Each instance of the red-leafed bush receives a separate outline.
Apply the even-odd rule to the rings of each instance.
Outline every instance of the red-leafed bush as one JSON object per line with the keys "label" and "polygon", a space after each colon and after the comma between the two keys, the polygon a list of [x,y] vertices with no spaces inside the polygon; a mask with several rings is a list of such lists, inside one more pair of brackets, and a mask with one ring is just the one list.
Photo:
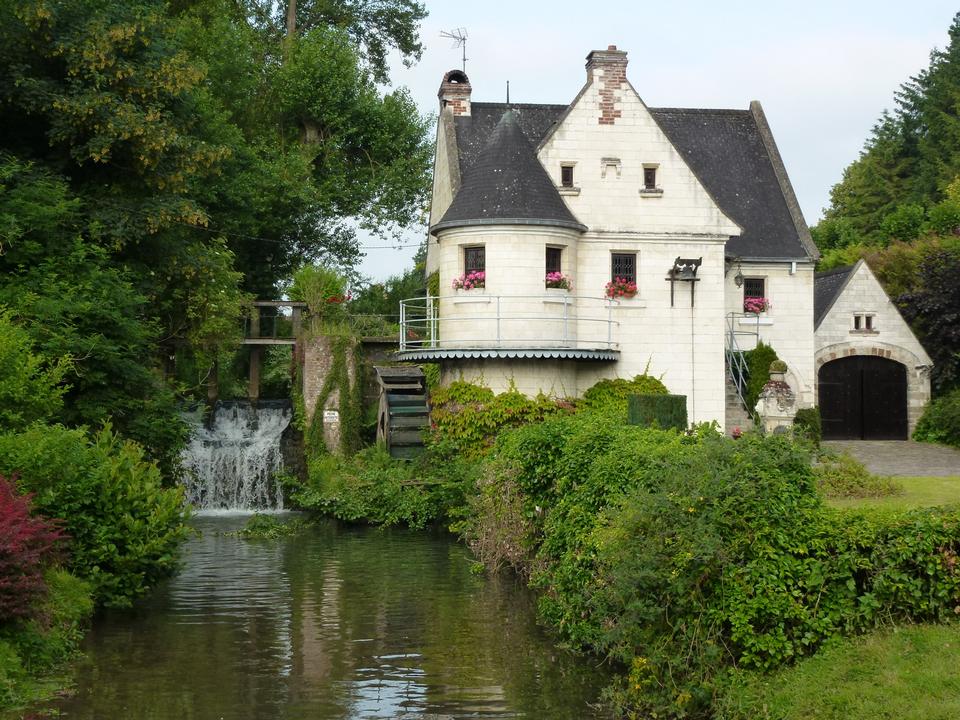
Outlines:
{"label": "red-leafed bush", "polygon": [[47,592],[42,572],[55,557],[57,546],[63,535],[54,521],[31,515],[30,497],[20,495],[12,482],[0,476],[0,623],[30,616],[38,601]]}

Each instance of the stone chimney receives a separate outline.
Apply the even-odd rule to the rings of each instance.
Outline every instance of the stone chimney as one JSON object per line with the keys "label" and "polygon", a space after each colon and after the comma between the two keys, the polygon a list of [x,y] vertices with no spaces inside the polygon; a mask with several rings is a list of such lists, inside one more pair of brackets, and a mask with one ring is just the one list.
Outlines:
{"label": "stone chimney", "polygon": [[471,95],[472,89],[468,78],[462,70],[451,70],[444,75],[438,94],[441,111],[450,105],[454,116],[471,116]]}
{"label": "stone chimney", "polygon": [[618,101],[617,92],[626,82],[627,52],[619,50],[615,45],[611,45],[605,50],[594,50],[588,54],[586,65],[588,82],[597,82],[599,86],[599,107],[600,111],[598,121],[600,125],[614,125],[616,119],[621,117],[621,111],[615,107]]}

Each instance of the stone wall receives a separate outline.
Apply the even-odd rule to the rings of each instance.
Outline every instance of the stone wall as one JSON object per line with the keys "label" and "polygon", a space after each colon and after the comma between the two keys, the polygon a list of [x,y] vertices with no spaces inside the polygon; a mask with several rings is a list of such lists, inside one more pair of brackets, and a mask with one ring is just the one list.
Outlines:
{"label": "stone wall", "polygon": [[[317,412],[322,413],[324,443],[331,453],[340,453],[340,430],[339,409],[341,388],[334,386],[318,408],[318,403],[328,377],[334,368],[336,338],[317,336],[302,341],[302,389],[307,427],[310,427]],[[349,341],[344,352],[348,379],[351,387],[357,382],[357,369],[355,359],[355,342]]]}

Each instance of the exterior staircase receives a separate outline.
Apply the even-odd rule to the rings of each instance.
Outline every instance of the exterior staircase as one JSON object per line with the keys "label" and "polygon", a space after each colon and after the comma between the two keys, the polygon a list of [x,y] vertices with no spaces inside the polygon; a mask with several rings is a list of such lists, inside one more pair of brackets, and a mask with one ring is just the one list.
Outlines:
{"label": "exterior staircase", "polygon": [[740,398],[736,387],[728,374],[726,381],[726,398],[725,421],[725,432],[728,436],[733,434],[734,428],[740,428],[743,432],[753,427],[754,421],[747,412]]}

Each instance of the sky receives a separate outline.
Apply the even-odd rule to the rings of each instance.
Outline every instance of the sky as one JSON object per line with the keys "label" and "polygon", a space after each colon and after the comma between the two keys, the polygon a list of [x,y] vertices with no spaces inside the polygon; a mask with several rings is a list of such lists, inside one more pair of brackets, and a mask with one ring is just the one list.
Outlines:
{"label": "sky", "polygon": [[[808,224],[815,224],[828,204],[830,188],[841,179],[844,168],[857,157],[882,110],[892,107],[898,86],[928,65],[931,49],[947,44],[947,32],[958,6],[954,3],[931,0],[907,2],[844,0],[726,0],[647,0],[544,1],[540,0],[425,0],[429,16],[422,22],[421,37],[426,49],[419,63],[408,69],[394,59],[391,82],[408,88],[423,113],[438,112],[437,92],[444,72],[461,66],[462,54],[439,33],[465,27],[468,36],[466,69],[475,101],[503,102],[509,80],[511,102],[570,103],[585,82],[585,57],[589,51],[613,45],[628,52],[628,77],[648,107],[747,108],[751,100],[761,101]],[[411,234],[408,247],[369,249],[359,271],[377,281],[410,267],[420,231]],[[367,247],[384,245],[374,237],[361,241]]]}

